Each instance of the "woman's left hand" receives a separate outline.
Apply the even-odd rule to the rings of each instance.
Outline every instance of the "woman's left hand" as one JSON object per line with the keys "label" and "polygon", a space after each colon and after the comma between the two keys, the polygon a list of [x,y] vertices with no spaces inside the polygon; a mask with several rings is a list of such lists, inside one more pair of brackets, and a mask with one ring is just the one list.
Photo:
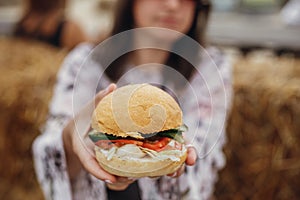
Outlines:
{"label": "woman's left hand", "polygon": [[197,154],[195,148],[193,146],[189,146],[188,148],[187,146],[187,157],[185,163],[175,172],[171,174],[168,174],[168,176],[175,178],[176,178],[182,175],[185,169],[185,165],[192,166],[196,163],[197,158]]}

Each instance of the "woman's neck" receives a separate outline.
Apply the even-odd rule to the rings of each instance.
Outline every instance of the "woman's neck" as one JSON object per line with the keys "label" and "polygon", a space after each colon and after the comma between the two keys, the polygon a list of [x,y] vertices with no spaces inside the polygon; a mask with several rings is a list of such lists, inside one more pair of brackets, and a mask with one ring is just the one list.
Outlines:
{"label": "woman's neck", "polygon": [[132,62],[136,65],[141,65],[151,63],[155,63],[162,64],[166,63],[167,60],[169,56],[169,52],[157,49],[142,49],[140,50],[136,50],[133,55],[132,58]]}

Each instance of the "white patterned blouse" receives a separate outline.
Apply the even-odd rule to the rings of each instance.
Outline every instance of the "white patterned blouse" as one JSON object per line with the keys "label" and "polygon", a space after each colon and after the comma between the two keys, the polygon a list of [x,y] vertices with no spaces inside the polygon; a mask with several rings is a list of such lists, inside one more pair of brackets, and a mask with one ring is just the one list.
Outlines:
{"label": "white patterned blouse", "polygon": [[[190,130],[184,136],[197,148],[198,158],[195,165],[186,167],[185,173],[178,178],[172,178],[165,176],[156,179],[144,178],[137,180],[140,191],[141,199],[148,200],[183,199],[194,200],[209,199],[214,192],[214,185],[218,178],[218,172],[225,164],[225,159],[222,149],[226,140],[225,127],[226,116],[230,103],[232,91],[231,84],[231,66],[228,57],[215,48],[209,47],[195,73],[187,85],[186,89],[176,95],[183,111],[184,121]],[[103,74],[103,70],[97,62],[92,62],[87,59],[93,49],[93,45],[85,43],[78,46],[66,57],[57,77],[57,82],[50,108],[49,116],[41,135],[34,140],[33,151],[36,174],[46,199],[63,200],[82,200],[107,199],[107,191],[104,183],[83,170],[77,178],[71,182],[68,176],[66,159],[62,139],[62,131],[67,121],[86,103],[90,100],[96,92],[108,86],[110,80]],[[159,73],[155,74],[156,68],[149,68],[131,67],[116,85],[120,86],[131,83],[156,83],[162,81]]]}

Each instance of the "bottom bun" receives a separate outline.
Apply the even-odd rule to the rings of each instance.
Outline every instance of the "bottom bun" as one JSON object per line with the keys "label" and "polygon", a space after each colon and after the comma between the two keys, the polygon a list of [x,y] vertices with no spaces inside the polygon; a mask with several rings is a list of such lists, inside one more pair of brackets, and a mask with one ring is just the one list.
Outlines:
{"label": "bottom bun", "polygon": [[170,159],[166,159],[162,160],[150,158],[148,159],[123,159],[115,155],[108,161],[106,157],[101,151],[96,148],[95,153],[96,151],[96,158],[101,167],[106,171],[110,173],[118,176],[127,177],[137,178],[146,177],[152,177],[161,176],[169,174],[176,172],[185,161],[187,156],[187,150],[182,151],[181,155],[177,156],[181,159],[178,161],[173,161]]}

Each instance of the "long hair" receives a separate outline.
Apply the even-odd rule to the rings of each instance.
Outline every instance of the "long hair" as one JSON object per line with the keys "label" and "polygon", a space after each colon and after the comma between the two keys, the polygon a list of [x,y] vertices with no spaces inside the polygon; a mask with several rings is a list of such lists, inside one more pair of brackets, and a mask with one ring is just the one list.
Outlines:
{"label": "long hair", "polygon": [[[190,29],[186,35],[198,42],[203,48],[206,44],[205,35],[207,23],[209,16],[211,6],[209,1],[199,0],[195,0],[196,2],[194,19],[192,25]],[[111,34],[112,36],[120,33],[134,28],[134,24],[133,7],[134,0],[119,0],[116,6],[114,21]],[[194,67],[188,62],[184,59],[174,53],[170,53],[168,60],[165,64],[171,67],[176,70],[181,74],[189,81],[194,71]],[[112,63],[105,71],[106,75],[113,81],[117,81],[121,77],[124,72],[124,67],[122,67],[129,57],[131,53],[127,53]],[[126,41],[121,41],[122,45],[126,45],[129,46],[133,45],[130,39]],[[175,48],[185,43],[179,39],[173,46]],[[193,57],[194,55],[199,53],[196,51],[189,50],[190,56]],[[120,48],[120,43],[116,48]],[[111,51],[116,51],[119,49],[115,49]],[[197,57],[197,55],[194,56]]]}
{"label": "long hair", "polygon": [[61,11],[61,17],[64,17],[64,10],[66,6],[66,0],[26,0],[25,4],[24,5],[24,12],[22,17],[16,25],[15,27],[14,34],[16,36],[24,36],[24,34],[27,34],[23,26],[24,21],[25,21],[33,14],[37,14],[41,16],[50,12],[54,10],[59,10],[60,13]]}
{"label": "long hair", "polygon": [[35,12],[39,13],[43,13],[57,9],[65,9],[66,5],[66,0],[28,0],[27,3],[27,11]]}

